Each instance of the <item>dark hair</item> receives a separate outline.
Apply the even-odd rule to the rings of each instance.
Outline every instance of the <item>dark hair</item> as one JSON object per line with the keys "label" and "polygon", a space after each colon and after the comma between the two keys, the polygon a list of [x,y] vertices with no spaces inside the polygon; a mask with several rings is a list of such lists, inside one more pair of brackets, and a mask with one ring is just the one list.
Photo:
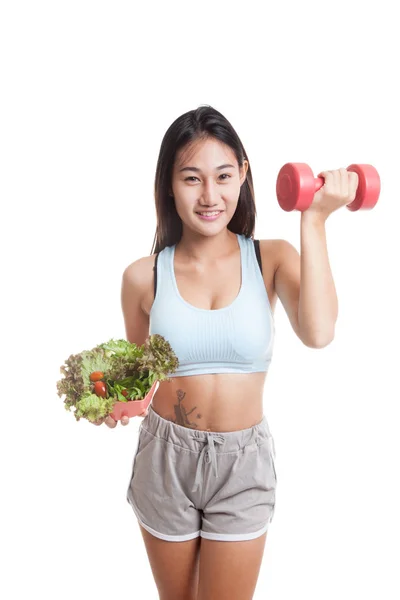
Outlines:
{"label": "dark hair", "polygon": [[[209,138],[215,138],[230,147],[235,154],[239,167],[243,167],[243,161],[248,159],[243,146],[236,132],[230,123],[220,112],[208,105],[202,105],[196,109],[183,114],[172,123],[166,132],[162,141],[158,158],[155,177],[154,190],[157,219],[157,226],[151,254],[157,253],[166,247],[178,243],[182,235],[182,222],[176,210],[174,200],[170,193],[172,189],[172,174],[176,155],[180,149],[198,140]],[[253,238],[256,213],[252,175],[249,161],[246,178],[241,187],[237,207],[233,216],[227,227],[231,231]]]}

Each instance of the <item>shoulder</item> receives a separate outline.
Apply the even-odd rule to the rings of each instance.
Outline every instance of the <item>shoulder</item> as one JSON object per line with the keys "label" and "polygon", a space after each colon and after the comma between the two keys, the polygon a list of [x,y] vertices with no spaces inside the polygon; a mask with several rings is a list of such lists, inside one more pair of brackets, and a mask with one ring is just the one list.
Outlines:
{"label": "shoulder", "polygon": [[123,281],[132,286],[138,291],[144,293],[147,291],[153,280],[153,268],[155,264],[156,254],[153,254],[149,256],[145,256],[135,260],[126,267],[123,273]]}
{"label": "shoulder", "polygon": [[143,256],[135,260],[126,267],[123,273],[123,278],[130,282],[140,286],[141,288],[146,289],[147,285],[152,282],[151,281],[153,277],[153,268],[155,264],[157,254],[152,254],[149,256]]}
{"label": "shoulder", "polygon": [[125,269],[123,273],[124,278],[135,281],[143,276],[147,271],[149,267],[149,259],[152,258],[147,256],[143,257],[137,259],[128,265]]}
{"label": "shoulder", "polygon": [[299,257],[299,254],[297,250],[291,243],[284,239],[262,239],[259,243],[261,258],[264,264],[273,264],[275,272],[283,262]]}

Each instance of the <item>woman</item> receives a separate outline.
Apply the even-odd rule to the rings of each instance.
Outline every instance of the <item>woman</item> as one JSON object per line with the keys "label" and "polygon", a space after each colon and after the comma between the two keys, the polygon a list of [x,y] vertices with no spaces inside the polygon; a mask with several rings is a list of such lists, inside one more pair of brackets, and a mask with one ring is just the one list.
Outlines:
{"label": "woman", "polygon": [[[274,444],[262,407],[263,389],[273,350],[274,326],[273,314],[278,296],[297,335],[308,347],[322,348],[332,341],[337,314],[337,298],[328,260],[324,222],[330,213],[354,200],[358,178],[344,169],[322,172],[326,184],[315,195],[312,206],[301,214],[301,254],[285,239],[260,240],[258,247],[253,238],[256,212],[250,163],[238,135],[224,116],[208,105],[181,115],[168,129],[161,144],[155,179],[157,230],[152,255],[138,259],[125,269],[122,282],[122,307],[128,340],[142,346],[149,334],[159,333],[169,341],[179,360],[179,369],[161,384],[141,425],[127,497],[137,517],[161,600],[252,599],[264,551],[268,526],[274,513],[276,484]],[[207,219],[201,213],[218,211],[218,215]],[[110,416],[105,421],[110,428],[117,425]]]}

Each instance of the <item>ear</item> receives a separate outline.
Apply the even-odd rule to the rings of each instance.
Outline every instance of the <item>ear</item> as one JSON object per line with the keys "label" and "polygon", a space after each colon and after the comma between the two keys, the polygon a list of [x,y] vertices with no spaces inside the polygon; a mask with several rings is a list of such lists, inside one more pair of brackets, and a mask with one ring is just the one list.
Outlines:
{"label": "ear", "polygon": [[246,179],[248,168],[249,164],[247,160],[244,160],[243,165],[240,169],[240,186],[242,186],[242,185]]}

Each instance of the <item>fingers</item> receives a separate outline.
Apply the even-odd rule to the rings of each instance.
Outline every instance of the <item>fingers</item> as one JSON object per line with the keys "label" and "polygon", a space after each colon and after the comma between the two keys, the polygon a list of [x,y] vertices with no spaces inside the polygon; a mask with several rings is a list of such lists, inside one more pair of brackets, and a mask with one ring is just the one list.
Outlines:
{"label": "fingers", "polygon": [[[92,421],[93,424],[98,426],[102,424],[104,422],[108,427],[114,429],[117,425],[118,421],[114,420],[109,414],[106,418],[102,418],[95,421]],[[130,420],[128,416],[123,416],[120,421],[121,425],[125,426],[129,424]],[[142,416],[144,417],[148,415],[148,408],[146,408],[143,412],[138,415],[138,416]]]}
{"label": "fingers", "polygon": [[113,428],[115,428],[117,425],[117,421],[115,421],[109,414],[104,420],[104,421],[108,427]]}
{"label": "fingers", "polygon": [[328,186],[327,187],[332,185],[333,177],[333,172],[331,171],[323,171],[318,174],[318,177],[322,177],[324,180],[324,186]]}
{"label": "fingers", "polygon": [[349,173],[345,168],[341,168],[336,172],[338,173],[337,178],[338,176],[338,187],[340,195],[344,198],[348,198],[349,192]]}
{"label": "fingers", "polygon": [[357,173],[348,170],[344,168],[340,168],[340,169],[336,171],[337,175],[338,189],[341,197],[347,201],[352,201],[355,199],[358,186],[359,179]]}
{"label": "fingers", "polygon": [[336,196],[346,201],[346,202],[354,200],[358,185],[358,175],[354,172],[350,172],[343,168],[342,168],[331,171],[324,171],[318,174],[318,177],[324,177],[324,187],[328,194]]}
{"label": "fingers", "polygon": [[359,178],[357,173],[353,172],[349,172],[349,190],[350,200],[353,201],[356,197],[359,182]]}

